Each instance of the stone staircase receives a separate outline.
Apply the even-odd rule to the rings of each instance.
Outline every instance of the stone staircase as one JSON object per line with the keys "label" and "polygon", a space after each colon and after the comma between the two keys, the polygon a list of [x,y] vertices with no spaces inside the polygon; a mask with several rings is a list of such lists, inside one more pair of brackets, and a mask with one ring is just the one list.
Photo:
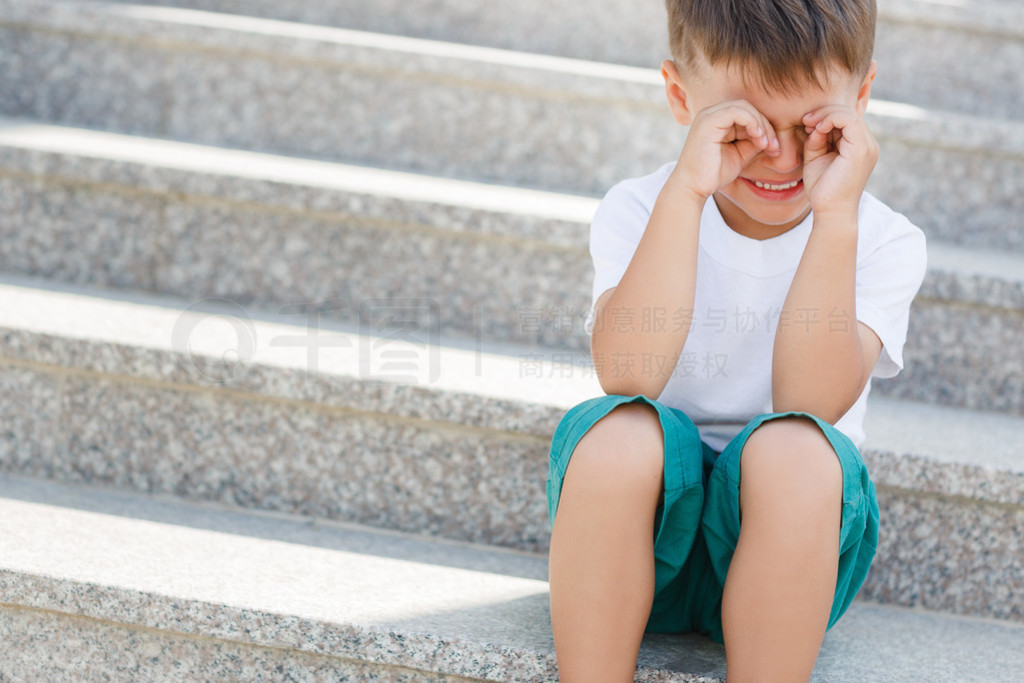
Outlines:
{"label": "stone staircase", "polygon": [[[255,678],[536,681],[556,678],[546,594],[547,519],[543,491],[548,440],[564,409],[599,392],[581,324],[589,303],[588,220],[609,184],[674,159],[682,139],[667,113],[654,67],[663,53],[662,4],[562,3],[423,0],[417,11],[397,2],[197,0],[144,5],[49,0],[0,0],[0,387],[0,631],[9,645],[0,657],[0,678]],[[1017,133],[1024,52],[1023,9],[1007,0],[952,5],[886,0],[881,5],[877,55],[883,66],[870,116],[884,152],[871,189],[927,230],[930,270],[914,309],[904,374],[875,388],[864,452],[878,487],[883,523],[878,558],[854,608],[825,639],[815,680],[1015,680],[1024,666],[1024,315],[1024,138]],[[637,680],[715,680],[725,675],[722,649],[698,636],[646,638]]]}

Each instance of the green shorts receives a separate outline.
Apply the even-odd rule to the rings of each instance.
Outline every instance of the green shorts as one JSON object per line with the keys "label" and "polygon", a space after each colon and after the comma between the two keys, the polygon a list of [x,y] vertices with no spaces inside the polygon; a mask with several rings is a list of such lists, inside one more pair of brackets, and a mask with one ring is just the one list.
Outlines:
{"label": "green shorts", "polygon": [[664,501],[655,517],[655,597],[646,630],[660,633],[701,632],[722,643],[721,600],[728,568],[739,537],[739,500],[740,458],[743,446],[753,430],[768,420],[789,416],[804,416],[817,423],[835,450],[843,470],[843,492],[838,579],[828,627],[832,627],[849,606],[866,577],[877,546],[878,512],[876,493],[861,456],[854,444],[830,424],[805,412],[776,413],[757,416],[719,454],[702,442],[694,424],[684,413],[644,396],[608,395],[590,399],[570,409],[557,426],[551,446],[547,492],[550,520],[553,525],[566,469],[572,453],[581,437],[600,419],[621,403],[646,402],[657,410],[664,433]]}

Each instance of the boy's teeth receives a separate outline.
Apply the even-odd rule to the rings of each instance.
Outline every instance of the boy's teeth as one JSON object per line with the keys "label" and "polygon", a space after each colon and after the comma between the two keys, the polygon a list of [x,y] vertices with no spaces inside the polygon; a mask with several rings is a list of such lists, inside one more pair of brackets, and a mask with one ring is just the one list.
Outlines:
{"label": "boy's teeth", "polygon": [[800,181],[798,178],[797,180],[784,184],[769,184],[758,181],[754,181],[754,183],[758,188],[767,189],[774,191],[780,191],[790,189],[796,186]]}

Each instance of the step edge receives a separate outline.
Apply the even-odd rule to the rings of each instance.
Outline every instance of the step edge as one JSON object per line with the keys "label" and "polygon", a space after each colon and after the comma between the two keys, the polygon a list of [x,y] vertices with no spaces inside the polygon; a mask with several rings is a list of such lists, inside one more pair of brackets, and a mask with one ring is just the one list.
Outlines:
{"label": "step edge", "polygon": [[[319,619],[296,617],[250,607],[241,607],[65,578],[55,575],[6,569],[0,566],[0,604],[116,623],[124,626],[185,634],[196,637],[312,653],[382,665],[488,680],[528,681],[537,673],[549,674],[555,668],[554,655],[529,650],[434,636],[420,631],[403,631],[364,624],[329,623]],[[259,632],[275,625],[282,629],[276,638],[263,638]],[[232,628],[233,624],[251,622],[259,623],[260,629]],[[125,604],[136,616],[116,614]],[[24,585],[28,583],[30,596],[19,597]],[[527,672],[522,671],[522,663],[535,661]],[[310,643],[312,633],[322,636],[322,641]],[[191,616],[185,612],[197,612],[206,616]]]}
{"label": "step edge", "polygon": [[[599,200],[571,195],[447,179],[390,170],[349,165],[60,126],[31,123],[25,120],[0,119],[0,170],[10,173],[25,173],[65,182],[107,183],[130,189],[258,204],[299,211],[364,216],[368,220],[400,223],[409,207],[424,208],[414,213],[423,218],[435,209],[441,212],[436,221],[422,222],[413,227],[459,236],[518,241],[542,247],[587,251],[588,218],[596,209]],[[929,268],[921,293],[922,297],[1024,311],[1024,254],[963,246],[933,240],[929,242]],[[17,142],[15,134],[3,132],[6,125],[33,127],[44,134],[68,132],[124,147],[135,144],[137,152],[99,157],[98,150],[59,151],[32,140]],[[223,153],[228,164],[209,168],[197,163],[179,162],[170,166],[143,160],[141,153],[152,148],[151,142],[166,152],[212,158]],[[246,172],[236,166],[263,161],[283,169],[281,174]],[[336,172],[336,182],[313,184],[308,174]],[[403,185],[406,191],[391,196],[382,189],[394,181]],[[362,173],[375,176],[373,184],[350,179]],[[528,205],[553,208],[534,214]],[[447,196],[429,196],[441,187]]]}
{"label": "step edge", "polygon": [[[229,391],[284,400],[306,402],[328,409],[350,410],[506,433],[517,438],[549,440],[568,407],[599,393],[579,384],[553,404],[549,385],[530,389],[517,397],[489,395],[485,390],[465,386],[446,389],[388,382],[371,383],[350,374],[333,374],[328,366],[317,383],[322,389],[313,390],[289,367],[257,361],[248,364],[242,376],[225,385],[211,385],[192,378],[180,367],[182,355],[157,344],[149,347],[130,343],[122,344],[44,332],[35,332],[3,326],[0,331],[5,341],[4,361],[53,368],[58,372],[73,370],[100,373],[106,377],[129,381],[155,382],[202,391]],[[892,464],[888,474],[882,470],[886,483],[948,495],[962,496],[969,491],[964,482],[988,482],[969,495],[980,500],[1018,505],[1024,504],[1024,472],[1004,463],[992,466],[983,461],[940,458],[874,444],[869,437],[869,444],[879,462]],[[944,410],[933,406],[889,399],[883,405],[889,415],[903,407],[909,413],[919,407],[934,411]],[[1013,433],[1024,433],[1024,418],[1000,414],[991,414],[1005,422]],[[965,421],[975,421],[980,411],[944,409]],[[902,455],[915,456],[913,463]]]}
{"label": "step edge", "polygon": [[999,3],[984,2],[961,5],[950,2],[933,2],[916,0],[885,0],[878,3],[878,21],[902,25],[911,25],[966,33],[983,36],[994,36],[1011,40],[1024,40],[1024,31],[1020,28],[1024,13],[1021,8]]}
{"label": "step edge", "polygon": [[[332,49],[349,52],[349,58],[359,50],[369,50],[363,61],[377,64],[376,68],[391,55],[388,72],[410,70],[420,75],[431,73],[447,78],[468,78],[467,66],[482,71],[470,79],[500,87],[499,79],[506,79],[506,86],[551,93],[563,100],[567,93],[634,106],[665,106],[662,80],[657,70],[542,55],[521,56],[526,53],[366,32],[348,32],[344,29],[330,29],[342,35],[361,34],[357,44],[317,43],[311,47],[318,61],[329,60]],[[24,9],[27,0],[0,0],[0,8],[14,7],[8,22],[23,26],[41,25],[50,29],[83,33],[77,22],[84,16],[93,22],[92,32],[138,41],[140,31],[169,36],[184,45],[190,40],[206,50],[224,41],[226,50],[239,51],[244,44],[245,50],[277,55],[287,52],[299,58],[310,58],[299,43],[237,30],[182,24],[163,26],[160,21],[133,16],[115,3],[51,1],[42,16]],[[920,145],[952,145],[951,151],[998,154],[1016,159],[1024,156],[1024,140],[1015,135],[1019,123],[875,100],[869,107],[869,117],[880,139],[899,139]],[[406,47],[440,44],[462,51],[458,58],[420,53],[421,61],[363,45],[374,40],[366,36],[376,36],[385,42],[404,39]],[[466,59],[475,49],[510,55],[500,63]],[[206,14],[235,17],[249,21],[313,27],[309,25],[188,10],[173,10],[194,16]],[[522,63],[532,60],[544,65],[543,70]],[[440,68],[443,61],[452,60],[445,68]],[[62,12],[80,16],[63,17]],[[346,62],[337,54],[339,64]]]}

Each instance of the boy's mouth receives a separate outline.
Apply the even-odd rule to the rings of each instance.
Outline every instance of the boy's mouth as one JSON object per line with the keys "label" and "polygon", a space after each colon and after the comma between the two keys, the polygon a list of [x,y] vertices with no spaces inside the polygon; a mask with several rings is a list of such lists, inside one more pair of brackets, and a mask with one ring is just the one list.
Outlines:
{"label": "boy's mouth", "polygon": [[767,199],[779,201],[787,200],[796,196],[803,190],[803,185],[802,178],[798,178],[784,183],[775,183],[758,180],[752,180],[747,178],[743,178],[744,181],[755,195]]}
{"label": "boy's mouth", "polygon": [[760,181],[753,181],[757,187],[774,191],[781,191],[793,188],[802,180],[797,178],[796,180],[783,184],[773,184],[763,183]]}

